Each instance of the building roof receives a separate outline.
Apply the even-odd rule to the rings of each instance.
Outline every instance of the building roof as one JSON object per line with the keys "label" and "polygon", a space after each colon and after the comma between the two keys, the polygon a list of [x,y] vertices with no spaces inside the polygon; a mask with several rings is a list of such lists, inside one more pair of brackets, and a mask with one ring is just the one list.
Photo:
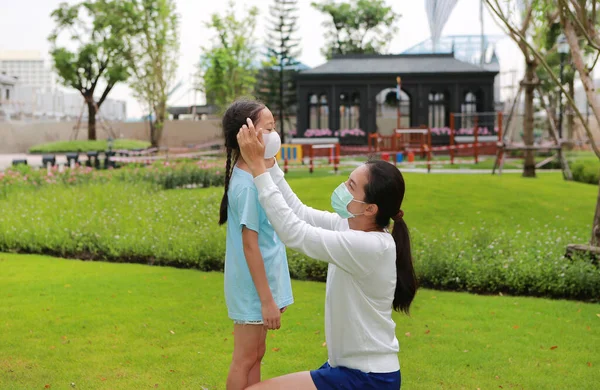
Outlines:
{"label": "building roof", "polygon": [[300,75],[343,74],[380,74],[399,75],[413,73],[498,73],[497,71],[489,70],[473,64],[457,60],[452,53],[443,53],[441,54],[410,54],[388,55],[354,55],[336,56],[324,64],[312,69],[302,71]]}

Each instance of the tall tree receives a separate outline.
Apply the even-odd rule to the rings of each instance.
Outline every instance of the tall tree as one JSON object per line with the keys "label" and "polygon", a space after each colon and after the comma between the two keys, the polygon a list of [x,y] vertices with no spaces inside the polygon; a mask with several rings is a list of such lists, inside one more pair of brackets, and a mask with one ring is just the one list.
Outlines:
{"label": "tall tree", "polygon": [[322,52],[329,59],[335,54],[376,54],[384,52],[397,31],[397,22],[400,16],[393,11],[391,6],[387,6],[385,0],[351,0],[347,2],[337,3],[333,0],[326,0],[321,3],[312,2],[312,6],[319,11],[327,15],[328,19],[325,23],[327,42]]}
{"label": "tall tree", "polygon": [[256,22],[259,12],[256,7],[250,8],[248,12],[244,12],[244,16],[241,20],[235,17],[240,13],[233,2],[229,2],[229,8],[224,15],[213,14],[206,26],[216,32],[215,42],[211,48],[203,47],[199,69],[201,80],[198,88],[205,93],[207,102],[214,104],[221,109],[225,108],[229,103],[240,96],[251,95],[256,85],[256,66],[255,61],[257,51],[254,35]]}
{"label": "tall tree", "polygon": [[[597,2],[593,0],[559,0],[557,5],[550,2],[544,3],[542,7],[545,13],[544,17],[551,21],[558,16],[570,47],[573,64],[582,82],[588,98],[588,105],[593,109],[595,118],[600,122],[600,99],[597,95],[591,77],[594,68],[597,64],[600,57],[600,35],[598,29],[600,25],[600,17],[597,11]],[[600,149],[597,144],[594,135],[586,123],[574,100],[568,93],[541,53],[532,46],[513,26],[507,25],[512,34],[516,36],[529,47],[532,53],[546,70],[551,78],[565,96],[581,123],[589,140],[590,145],[596,156],[600,159]],[[590,252],[600,256],[600,182],[593,224],[590,245],[569,245],[569,250]],[[590,60],[586,59],[584,47],[589,45],[594,50]]]}
{"label": "tall tree", "polygon": [[[75,89],[81,93],[88,108],[88,140],[95,140],[97,136],[96,131],[96,114],[117,82],[127,81],[129,71],[125,57],[125,38],[127,27],[122,17],[124,4],[118,0],[88,0],[71,5],[63,3],[55,10],[51,14],[56,26],[49,37],[53,64],[61,81],[64,85]],[[95,99],[95,94],[100,91],[99,84],[104,86],[99,99]],[[69,38],[58,41],[63,35]],[[67,42],[72,44],[60,45]]]}
{"label": "tall tree", "polygon": [[173,0],[128,0],[128,13],[125,15],[130,32],[127,38],[128,45],[127,56],[132,73],[130,84],[136,98],[148,108],[148,112],[151,116],[150,123],[150,141],[153,147],[159,146],[163,133],[165,120],[167,115],[167,99],[175,81],[179,45],[178,38],[178,17]]}
{"label": "tall tree", "polygon": [[[600,124],[600,96],[596,93],[593,77],[593,71],[598,62],[600,55],[600,14],[597,0],[558,0],[558,14],[569,46],[574,67],[576,68],[586,94],[589,105],[598,124]],[[597,249],[600,245],[600,184],[593,224],[590,245]],[[600,153],[593,135],[583,120],[583,116],[579,113],[580,120],[586,130],[590,143],[598,158],[600,159]],[[585,52],[587,47],[593,54],[588,62]],[[573,108],[578,112],[577,107]]]}
{"label": "tall tree", "polygon": [[[500,6],[501,0],[486,0],[487,5],[498,18],[500,22],[505,28],[509,36],[516,42],[524,57],[525,61],[525,75],[521,83],[525,92],[524,105],[523,130],[523,137],[525,146],[533,146],[534,140],[534,114],[535,108],[534,103],[535,89],[541,83],[536,75],[539,62],[536,56],[532,54],[530,47],[527,43],[527,39],[532,40],[533,34],[537,27],[537,23],[543,23],[543,19],[533,14],[538,10],[537,4],[543,0],[524,0],[504,1],[505,7]],[[525,150],[525,155],[523,173],[523,177],[535,177],[535,155],[533,150]]]}
{"label": "tall tree", "polygon": [[284,126],[285,116],[296,102],[296,92],[294,78],[296,66],[300,63],[296,60],[300,54],[299,39],[295,36],[297,32],[297,0],[275,0],[270,8],[269,29],[265,45],[267,49],[267,59],[258,75],[259,87],[256,92],[257,96],[267,104],[277,114],[282,142],[285,142]]}

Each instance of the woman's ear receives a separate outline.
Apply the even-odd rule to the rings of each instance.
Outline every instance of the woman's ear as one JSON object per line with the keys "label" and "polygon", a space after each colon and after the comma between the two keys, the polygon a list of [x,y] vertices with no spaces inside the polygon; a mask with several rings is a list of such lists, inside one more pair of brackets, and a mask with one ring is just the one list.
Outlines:
{"label": "woman's ear", "polygon": [[372,216],[377,215],[378,211],[378,206],[375,204],[368,204],[366,209],[365,210],[364,215],[368,216]]}

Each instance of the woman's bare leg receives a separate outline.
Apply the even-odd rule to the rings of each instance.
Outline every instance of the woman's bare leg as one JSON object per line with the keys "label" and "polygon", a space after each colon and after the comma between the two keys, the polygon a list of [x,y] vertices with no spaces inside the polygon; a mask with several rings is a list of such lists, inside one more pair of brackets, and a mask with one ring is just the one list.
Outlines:
{"label": "woman's bare leg", "polygon": [[267,380],[250,387],[246,390],[278,390],[282,389],[289,390],[317,390],[312,379],[309,371],[305,371],[286,375]]}

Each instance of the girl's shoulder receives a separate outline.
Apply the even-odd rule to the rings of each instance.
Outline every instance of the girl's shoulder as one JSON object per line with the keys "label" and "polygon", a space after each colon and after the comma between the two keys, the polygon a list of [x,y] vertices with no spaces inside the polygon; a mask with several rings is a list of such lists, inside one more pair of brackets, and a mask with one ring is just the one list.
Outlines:
{"label": "girl's shoulder", "polygon": [[229,183],[229,189],[228,193],[230,197],[236,197],[242,193],[247,194],[257,195],[257,191],[251,174],[239,168],[235,167],[232,173]]}

